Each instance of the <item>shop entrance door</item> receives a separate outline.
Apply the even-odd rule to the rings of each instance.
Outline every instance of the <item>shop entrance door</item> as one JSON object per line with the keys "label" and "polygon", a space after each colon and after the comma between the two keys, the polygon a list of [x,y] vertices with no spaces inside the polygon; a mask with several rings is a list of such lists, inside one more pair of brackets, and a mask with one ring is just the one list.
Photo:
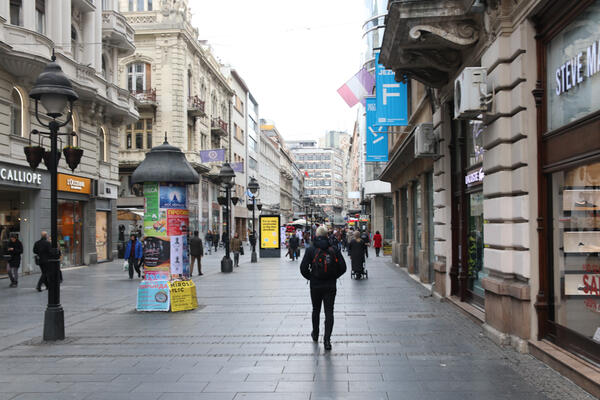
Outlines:
{"label": "shop entrance door", "polygon": [[82,242],[83,210],[82,203],[78,201],[64,200],[58,200],[58,241],[62,256],[61,266],[66,267],[79,265],[83,265]]}
{"label": "shop entrance door", "polygon": [[96,211],[96,246],[97,258],[98,262],[107,261],[109,257],[108,244],[108,212],[102,211]]}
{"label": "shop entrance door", "polygon": [[11,234],[20,234],[20,193],[17,191],[0,191],[0,270],[0,274],[7,274],[7,262],[4,257],[8,248],[9,239]]}

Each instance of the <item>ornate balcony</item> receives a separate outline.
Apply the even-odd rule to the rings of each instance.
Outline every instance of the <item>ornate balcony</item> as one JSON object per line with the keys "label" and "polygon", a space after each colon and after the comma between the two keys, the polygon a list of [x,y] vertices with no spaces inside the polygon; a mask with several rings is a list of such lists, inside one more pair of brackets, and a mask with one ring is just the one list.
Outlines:
{"label": "ornate balcony", "polygon": [[402,80],[405,76],[421,82],[430,87],[439,88],[447,84],[456,73],[465,57],[475,46],[485,33],[482,21],[482,14],[472,13],[473,0],[398,0],[390,2],[380,57],[380,61],[385,67],[394,70],[397,80]]}
{"label": "ornate balcony", "polygon": [[149,89],[142,91],[131,91],[131,94],[135,97],[139,109],[146,108],[151,108],[155,109],[158,105],[156,93],[156,89]]}
{"label": "ornate balcony", "polygon": [[193,117],[204,117],[206,116],[205,109],[205,102],[202,100],[197,96],[190,96],[188,99],[188,114]]}
{"label": "ornate balcony", "polygon": [[228,124],[219,117],[216,117],[211,120],[211,132],[215,133],[222,136],[227,136],[228,134]]}
{"label": "ornate balcony", "polygon": [[114,47],[118,48],[121,52],[121,56],[125,56],[133,54],[135,50],[134,37],[134,29],[129,24],[124,16],[119,12],[112,10],[102,11],[102,33],[103,41]]}

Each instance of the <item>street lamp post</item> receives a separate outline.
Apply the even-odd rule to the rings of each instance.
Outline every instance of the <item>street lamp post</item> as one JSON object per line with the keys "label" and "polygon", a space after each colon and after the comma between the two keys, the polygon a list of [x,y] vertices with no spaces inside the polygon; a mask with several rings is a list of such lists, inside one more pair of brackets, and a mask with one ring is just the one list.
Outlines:
{"label": "street lamp post", "polygon": [[[48,281],[48,303],[45,312],[44,322],[43,339],[49,341],[63,340],[65,336],[64,323],[64,311],[60,303],[60,252],[57,239],[58,234],[57,219],[57,185],[58,149],[58,135],[72,135],[70,134],[58,134],[59,129],[69,123],[72,117],[73,102],[78,99],[78,95],[73,89],[71,83],[58,64],[53,53],[50,63],[46,65],[44,70],[38,77],[30,93],[30,97],[35,100],[35,112],[36,118],[41,125],[49,129],[50,133],[36,132],[40,134],[50,135],[51,144],[50,161],[46,167],[50,170],[51,180],[51,250],[48,261],[46,274]],[[45,125],[39,118],[38,102],[41,102],[46,111],[46,115],[53,119]],[[69,103],[69,109],[64,123],[57,120],[64,112]]]}
{"label": "street lamp post", "polygon": [[233,271],[233,263],[230,257],[230,213],[231,191],[232,184],[235,177],[235,173],[229,163],[225,162],[222,167],[219,174],[220,179],[224,186],[226,193],[225,209],[226,211],[228,222],[227,220],[226,231],[227,239],[225,242],[225,248],[226,252],[225,255],[221,261],[221,272],[228,273]]}
{"label": "street lamp post", "polygon": [[248,188],[252,194],[252,236],[252,244],[251,263],[257,263],[256,244],[256,237],[255,220],[256,198],[259,189],[259,185],[257,180],[253,176],[248,184]]}

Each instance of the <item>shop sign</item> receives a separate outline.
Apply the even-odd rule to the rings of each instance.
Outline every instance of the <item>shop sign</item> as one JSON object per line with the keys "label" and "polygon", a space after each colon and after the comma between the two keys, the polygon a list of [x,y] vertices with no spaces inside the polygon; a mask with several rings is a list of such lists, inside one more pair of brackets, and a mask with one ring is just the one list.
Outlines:
{"label": "shop sign", "polygon": [[85,178],[71,175],[61,174],[59,172],[57,180],[57,186],[59,191],[74,192],[74,193],[91,194],[91,181],[89,178]]}
{"label": "shop sign", "polygon": [[39,173],[11,168],[6,168],[2,167],[4,168],[0,168],[0,180],[21,183],[25,183],[37,185],[41,185],[41,174]]}
{"label": "shop sign", "polygon": [[595,41],[587,48],[585,52],[579,51],[575,57],[571,58],[558,67],[555,72],[556,86],[555,94],[559,96],[568,91],[575,88],[584,82],[585,79],[588,79],[600,72],[600,58],[599,49],[600,41]]}
{"label": "shop sign", "polygon": [[482,184],[485,175],[482,168],[479,168],[481,169],[468,173],[465,177],[465,184],[468,186],[472,186],[480,184]]}

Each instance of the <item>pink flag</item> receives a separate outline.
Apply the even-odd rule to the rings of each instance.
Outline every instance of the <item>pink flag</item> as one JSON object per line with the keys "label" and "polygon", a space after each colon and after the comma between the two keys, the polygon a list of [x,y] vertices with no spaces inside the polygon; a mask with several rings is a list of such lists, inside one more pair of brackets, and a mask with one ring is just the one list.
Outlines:
{"label": "pink flag", "polygon": [[371,95],[375,81],[373,76],[363,67],[360,71],[341,87],[337,90],[340,95],[348,105],[350,107],[352,107],[360,101],[364,105],[365,99],[364,101],[365,96]]}

